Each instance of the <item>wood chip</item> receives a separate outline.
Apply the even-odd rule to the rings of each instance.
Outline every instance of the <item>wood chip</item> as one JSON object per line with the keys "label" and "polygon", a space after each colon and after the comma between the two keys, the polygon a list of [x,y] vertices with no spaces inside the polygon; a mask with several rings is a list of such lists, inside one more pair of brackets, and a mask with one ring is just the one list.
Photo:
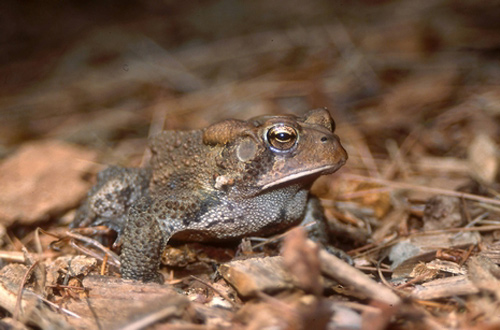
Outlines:
{"label": "wood chip", "polygon": [[[156,284],[145,284],[122,280],[118,278],[99,276],[88,276],[82,281],[86,293],[80,294],[81,300],[71,299],[63,304],[66,314],[66,320],[62,314],[51,311],[43,304],[38,303],[40,297],[27,285],[23,292],[21,303],[21,316],[23,320],[32,322],[43,329],[47,329],[50,324],[57,324],[59,329],[105,329],[116,328],[139,321],[146,322],[146,318],[159,314],[163,320],[172,317],[178,317],[184,314],[189,304],[188,299],[175,291],[169,286],[164,286]],[[14,312],[20,282],[27,270],[25,266],[18,264],[9,264],[0,271],[0,306],[10,312]]]}
{"label": "wood chip", "polygon": [[[91,328],[96,328],[98,324],[107,329],[127,325],[157,314],[161,315],[161,319],[183,316],[189,305],[188,299],[174,290],[171,286],[161,285],[151,283],[145,284],[137,282],[123,280],[119,278],[104,276],[86,276],[82,283],[88,293],[88,297],[81,300],[71,299],[65,307],[82,317]],[[82,320],[70,319],[70,323],[78,329],[83,329]]]}
{"label": "wood chip", "polygon": [[[42,329],[47,329],[56,327],[58,329],[73,329],[65,320],[63,316],[52,311],[42,304],[38,304],[38,299],[33,290],[26,284],[21,296],[19,315],[20,320],[24,323],[30,322],[36,325]],[[12,314],[15,313],[19,290],[19,286],[29,267],[19,264],[11,263],[0,270],[0,306]]]}
{"label": "wood chip", "polygon": [[464,275],[453,276],[453,277],[438,279],[415,287],[411,293],[413,298],[424,300],[440,299],[457,295],[465,295],[478,293],[479,289]]}
{"label": "wood chip", "polygon": [[393,278],[408,276],[415,265],[420,262],[427,262],[431,260],[435,257],[435,253],[438,249],[459,248],[478,244],[481,238],[478,232],[466,232],[458,233],[451,232],[449,233],[416,235],[408,239],[399,242],[390,249],[389,258],[392,262],[393,274]]}
{"label": "wood chip", "polygon": [[276,257],[254,258],[229,262],[220,266],[219,270],[223,277],[228,282],[237,290],[239,294],[245,297],[253,296],[258,292],[275,292],[292,288],[293,284],[292,279],[284,264],[282,257],[278,256]]}
{"label": "wood chip", "polygon": [[320,295],[323,289],[320,272],[320,262],[318,256],[318,252],[319,250],[317,244],[308,244],[308,242],[313,242],[307,240],[307,234],[304,228],[298,227],[292,230],[286,235],[282,253],[285,265],[289,270],[293,277],[294,284],[306,292]]}
{"label": "wood chip", "polygon": [[472,257],[468,260],[467,264],[469,275],[469,279],[480,289],[494,294],[497,300],[500,299],[500,281],[494,274],[499,274],[499,267],[493,263],[490,259],[483,257]]}
{"label": "wood chip", "polygon": [[90,184],[82,179],[83,175],[89,171],[96,157],[95,153],[86,149],[56,141],[43,141],[25,144],[15,153],[0,164],[0,181],[2,185],[0,192],[0,220],[3,225],[8,226],[16,222],[24,224],[30,224],[34,222],[46,220],[52,216],[56,216],[73,207],[84,197],[89,188]]}
{"label": "wood chip", "polygon": [[489,244],[485,243],[481,245],[481,250],[479,254],[481,256],[488,258],[493,262],[497,264],[500,264],[500,242],[496,241],[495,243]]}
{"label": "wood chip", "polygon": [[394,306],[398,306],[401,302],[400,298],[388,288],[370,278],[365,274],[324,250],[320,250],[319,254],[322,272],[333,278],[342,284],[351,286],[371,299],[375,300]]}

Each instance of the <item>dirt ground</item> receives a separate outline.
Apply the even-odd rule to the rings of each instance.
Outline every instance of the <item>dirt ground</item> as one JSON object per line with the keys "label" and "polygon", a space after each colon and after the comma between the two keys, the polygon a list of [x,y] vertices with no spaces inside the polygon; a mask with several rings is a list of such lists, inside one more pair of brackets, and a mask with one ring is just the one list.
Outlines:
{"label": "dirt ground", "polygon": [[[500,99],[500,2],[496,0],[304,1],[222,0],[180,1],[32,2],[8,0],[0,4],[0,258],[0,329],[500,329],[500,198],[499,187]],[[146,164],[148,137],[164,129],[197,129],[227,118],[246,119],[264,114],[304,114],[310,109],[327,107],[336,122],[337,132],[350,158],[339,172],[318,179],[312,192],[321,198],[334,244],[353,258],[352,266],[337,259],[314,243],[314,224],[305,224],[276,237],[250,238],[230,245],[176,244],[163,253],[165,285],[135,283],[119,279],[117,251],[111,246],[116,235],[103,227],[69,232],[68,226],[99,171],[110,165],[138,167]]]}

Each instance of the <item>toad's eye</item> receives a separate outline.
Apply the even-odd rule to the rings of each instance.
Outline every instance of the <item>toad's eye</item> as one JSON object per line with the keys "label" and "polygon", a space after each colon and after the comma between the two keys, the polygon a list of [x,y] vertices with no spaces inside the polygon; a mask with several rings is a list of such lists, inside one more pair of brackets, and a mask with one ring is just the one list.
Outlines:
{"label": "toad's eye", "polygon": [[287,126],[275,126],[270,128],[267,134],[267,139],[270,145],[274,148],[280,151],[286,151],[290,149],[295,146],[298,137],[297,132],[293,127]]}

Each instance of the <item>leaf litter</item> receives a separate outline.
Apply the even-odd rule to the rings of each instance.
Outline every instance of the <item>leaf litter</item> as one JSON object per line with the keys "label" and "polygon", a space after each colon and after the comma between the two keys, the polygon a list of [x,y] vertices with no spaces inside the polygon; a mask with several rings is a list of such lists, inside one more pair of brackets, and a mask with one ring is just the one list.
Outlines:
{"label": "leaf litter", "polygon": [[[74,39],[74,27],[86,21],[70,20],[68,14],[54,22],[62,32],[42,35],[21,25],[11,39],[30,34],[35,56],[29,56],[23,47],[11,49],[19,58],[0,65],[0,72],[17,72],[17,80],[5,80],[0,99],[0,235],[2,267],[0,271],[1,326],[23,329],[265,329],[493,329],[499,327],[500,204],[498,183],[500,120],[500,62],[495,54],[499,40],[498,10],[485,1],[429,1],[424,5],[406,1],[340,4],[313,1],[297,6],[274,7],[266,1],[254,1],[249,17],[236,5],[216,1],[220,8],[201,1],[202,19],[192,7],[172,3],[168,24],[157,4],[146,1],[150,7],[122,8],[117,17],[137,10],[132,23],[117,19],[114,28],[97,14],[101,8],[96,4],[71,13],[80,18],[96,15],[97,27]],[[329,224],[326,230],[334,245],[346,251],[354,262],[352,267],[306,237],[314,237],[314,225],[309,224],[272,238],[248,238],[238,245],[216,246],[192,243],[172,246],[164,254],[165,285],[131,283],[120,279],[113,232],[97,229],[81,232],[66,232],[75,210],[99,170],[111,164],[138,166],[147,160],[147,135],[162,129],[196,129],[225,118],[247,118],[263,114],[302,113],[314,107],[328,107],[337,123],[337,132],[349,154],[348,164],[336,174],[318,179],[312,190],[322,201]],[[248,23],[220,15],[222,7],[248,18]],[[12,3],[7,12],[15,18],[17,5]],[[38,22],[53,20],[40,15]],[[58,51],[47,52],[50,44]],[[218,21],[228,24],[219,29]]]}

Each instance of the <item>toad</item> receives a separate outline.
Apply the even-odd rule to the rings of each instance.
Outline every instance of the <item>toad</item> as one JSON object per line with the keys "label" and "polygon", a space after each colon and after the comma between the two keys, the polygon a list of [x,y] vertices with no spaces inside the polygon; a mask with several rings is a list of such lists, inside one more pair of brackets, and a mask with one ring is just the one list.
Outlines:
{"label": "toad", "polygon": [[71,227],[82,227],[92,225],[106,225],[118,232],[121,243],[121,273],[123,278],[145,281],[164,282],[159,270],[162,252],[171,238],[187,241],[206,242],[238,239],[246,236],[271,235],[300,223],[312,207],[317,214],[318,200],[309,194],[310,187],[318,176],[335,172],[347,161],[347,154],[334,133],[335,123],[326,109],[315,109],[300,117],[290,115],[257,117],[246,121],[230,119],[216,123],[202,130],[182,131],[164,131],[152,139],[149,144],[152,155],[150,163],[146,168],[131,168],[111,167],[98,174],[96,185],[90,190],[86,199],[77,212]]}

